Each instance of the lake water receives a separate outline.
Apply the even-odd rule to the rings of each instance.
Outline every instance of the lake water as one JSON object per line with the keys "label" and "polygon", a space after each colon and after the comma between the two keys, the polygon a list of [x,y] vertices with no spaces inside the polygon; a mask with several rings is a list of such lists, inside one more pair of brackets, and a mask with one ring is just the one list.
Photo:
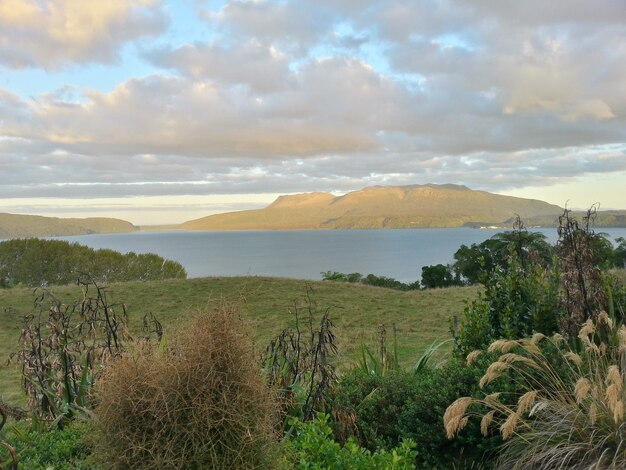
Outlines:
{"label": "lake water", "polygon": [[[109,248],[121,252],[154,253],[179,262],[185,267],[190,277],[250,275],[261,275],[320,280],[322,271],[371,273],[394,278],[404,282],[412,282],[421,278],[421,268],[426,265],[452,262],[454,252],[463,244],[479,243],[503,230],[457,228],[453,229],[338,230],[266,231],[163,231],[65,237],[59,238],[97,248]],[[617,237],[626,237],[626,228],[596,230],[608,233],[612,241]],[[552,243],[557,239],[556,229],[539,229]]]}

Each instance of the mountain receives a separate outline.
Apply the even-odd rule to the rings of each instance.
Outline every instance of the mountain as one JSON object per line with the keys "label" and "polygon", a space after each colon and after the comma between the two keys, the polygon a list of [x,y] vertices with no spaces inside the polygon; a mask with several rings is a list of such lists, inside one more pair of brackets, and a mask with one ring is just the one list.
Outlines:
{"label": "mountain", "polygon": [[110,218],[62,218],[0,213],[0,239],[19,238],[60,236],[80,235],[98,233],[117,233],[138,231],[136,227],[129,222],[118,219]]}
{"label": "mountain", "polygon": [[281,196],[266,208],[214,215],[182,223],[179,228],[188,230],[319,229],[347,229],[457,227],[468,225],[491,225],[503,222],[518,214],[522,219],[538,216],[558,217],[564,209],[542,201],[505,196],[470,189],[464,186],[427,184],[419,185],[387,187],[379,186],[370,187],[337,197],[329,193],[311,193]]}

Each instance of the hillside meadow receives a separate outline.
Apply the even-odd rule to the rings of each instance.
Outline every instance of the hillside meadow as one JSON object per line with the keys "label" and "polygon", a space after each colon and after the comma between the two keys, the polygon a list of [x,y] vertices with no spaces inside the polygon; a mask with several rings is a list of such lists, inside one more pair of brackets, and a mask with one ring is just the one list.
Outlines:
{"label": "hillside meadow", "polygon": [[[450,317],[462,314],[466,299],[476,297],[478,287],[461,287],[404,292],[356,284],[259,277],[212,277],[196,279],[117,283],[106,287],[109,303],[123,303],[127,306],[131,333],[140,333],[143,315],[151,312],[163,323],[166,334],[199,310],[212,310],[224,301],[237,304],[244,319],[252,325],[259,355],[270,339],[283,329],[294,324],[293,310],[297,307],[304,321],[307,317],[308,295],[314,303],[318,315],[330,309],[339,348],[339,367],[345,367],[356,360],[358,346],[364,342],[375,350],[379,325],[384,324],[389,338],[394,324],[397,330],[399,357],[407,366],[416,360],[424,349],[434,341],[449,339]],[[23,401],[19,386],[19,371],[13,366],[5,366],[9,354],[17,348],[22,316],[33,311],[34,290],[29,288],[0,289],[0,356],[2,363],[0,370],[0,398],[11,403],[19,403]],[[66,304],[72,302],[82,295],[78,286],[52,286],[51,291]]]}

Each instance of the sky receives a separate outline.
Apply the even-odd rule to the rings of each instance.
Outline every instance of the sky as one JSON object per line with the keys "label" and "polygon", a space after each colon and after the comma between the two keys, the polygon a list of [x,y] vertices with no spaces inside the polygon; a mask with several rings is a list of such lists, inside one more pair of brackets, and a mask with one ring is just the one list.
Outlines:
{"label": "sky", "polygon": [[598,201],[603,209],[626,209],[626,0],[251,0],[0,0],[0,212],[67,217],[105,216],[121,218],[140,225],[175,223],[219,212],[263,207],[281,194],[322,191],[340,194],[374,185],[456,183],[475,189],[543,200],[572,208],[585,208]]}

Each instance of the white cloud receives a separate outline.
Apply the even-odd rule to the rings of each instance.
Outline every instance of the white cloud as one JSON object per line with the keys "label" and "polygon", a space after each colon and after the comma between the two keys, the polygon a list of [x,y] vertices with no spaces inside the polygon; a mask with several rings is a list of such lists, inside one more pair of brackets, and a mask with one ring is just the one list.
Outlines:
{"label": "white cloud", "polygon": [[116,0],[96,1],[74,0],[5,0],[0,3],[0,64],[13,68],[40,67],[53,70],[72,63],[111,63],[117,60],[120,47],[125,43],[146,35],[154,35],[162,32],[166,24],[166,19],[161,9],[161,2],[157,0]]}

